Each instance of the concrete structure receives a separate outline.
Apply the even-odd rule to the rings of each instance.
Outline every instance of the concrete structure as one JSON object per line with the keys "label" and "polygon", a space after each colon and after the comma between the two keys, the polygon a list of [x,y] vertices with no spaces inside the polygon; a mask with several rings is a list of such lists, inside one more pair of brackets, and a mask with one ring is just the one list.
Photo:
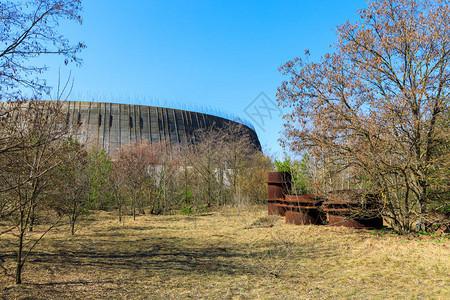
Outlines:
{"label": "concrete structure", "polygon": [[[111,153],[118,149],[122,145],[131,142],[139,142],[145,140],[154,143],[165,141],[175,144],[195,143],[195,131],[202,128],[209,128],[213,127],[219,129],[236,122],[212,115],[182,110],[150,106],[92,102],[69,102],[63,102],[63,110],[67,112],[69,122],[82,124],[80,140],[86,140],[93,143]],[[247,126],[243,125],[243,129],[249,136],[255,148],[260,150],[261,146],[255,131]]]}

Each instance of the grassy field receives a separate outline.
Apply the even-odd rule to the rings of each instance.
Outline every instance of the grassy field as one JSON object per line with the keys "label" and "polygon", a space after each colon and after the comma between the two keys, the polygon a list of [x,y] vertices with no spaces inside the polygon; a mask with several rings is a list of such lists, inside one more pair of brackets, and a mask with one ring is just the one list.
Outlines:
{"label": "grassy field", "polygon": [[139,216],[136,221],[129,219],[120,224],[113,213],[95,212],[85,219],[75,236],[71,236],[67,227],[57,228],[50,232],[35,250],[24,269],[23,284],[19,286],[14,284],[14,238],[8,234],[0,236],[0,299],[94,299],[98,298],[119,299],[334,299],[338,298],[369,299],[450,299],[450,239],[444,236],[399,236],[380,231],[360,230],[319,226],[302,226],[286,225],[282,217],[267,218],[265,207],[255,207],[238,213],[235,209],[225,208],[200,216]]}

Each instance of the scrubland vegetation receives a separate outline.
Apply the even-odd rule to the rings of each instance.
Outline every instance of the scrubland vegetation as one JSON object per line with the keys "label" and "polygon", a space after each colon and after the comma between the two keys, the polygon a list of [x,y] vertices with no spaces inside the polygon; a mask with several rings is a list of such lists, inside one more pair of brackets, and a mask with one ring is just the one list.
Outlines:
{"label": "scrubland vegetation", "polygon": [[[164,142],[157,144],[129,144],[109,154],[89,143],[81,143],[78,137],[83,124],[71,124],[58,102],[27,101],[23,96],[22,88],[32,88],[37,98],[50,89],[38,76],[46,67],[27,66],[29,58],[59,52],[69,62],[79,63],[78,52],[85,47],[82,43],[72,45],[56,32],[59,19],[81,22],[81,2],[44,0],[24,2],[4,1],[0,6],[6,17],[2,17],[0,63],[0,111],[0,293],[3,298],[215,298],[256,299],[389,298],[449,298],[449,241],[448,237],[450,189],[449,36],[450,28],[448,3],[444,1],[383,0],[370,2],[367,10],[360,11],[361,22],[339,26],[335,53],[326,55],[318,64],[299,57],[280,68],[288,78],[278,89],[278,103],[291,109],[285,117],[287,129],[281,143],[302,158],[297,161],[288,159],[274,163],[278,170],[293,172],[294,192],[324,194],[337,189],[363,189],[380,195],[379,213],[392,228],[374,231],[312,226],[287,226],[280,218],[266,216],[266,187],[267,172],[274,169],[270,158],[253,148],[238,126],[231,126],[225,130],[207,129],[196,133],[195,142],[180,146]],[[65,86],[58,86],[56,100],[63,100],[71,85],[68,81]]]}
{"label": "scrubland vegetation", "polygon": [[[5,298],[31,298],[35,299],[66,298],[91,299],[95,298],[172,299],[321,299],[352,298],[445,299],[449,297],[449,236],[425,235],[400,236],[390,231],[362,230],[316,226],[297,226],[285,224],[283,217],[268,217],[265,205],[239,209],[221,206],[201,215],[139,215],[134,222],[129,215],[119,222],[115,212],[94,211],[82,221],[76,235],[72,237],[68,225],[53,229],[36,248],[25,267],[22,285],[14,285],[15,238],[3,235],[0,241],[1,257],[0,294]],[[43,225],[36,226],[31,236],[36,237],[47,227]]]}
{"label": "scrubland vegetation", "polygon": [[346,22],[336,28],[337,38],[330,52],[315,60],[306,49],[304,57],[298,57],[280,66],[280,72],[287,77],[278,88],[277,98],[280,105],[289,109],[284,117],[285,135],[281,142],[295,152],[308,155],[317,176],[316,185],[323,191],[328,191],[337,185],[369,189],[382,195],[383,215],[398,232],[425,231],[434,225],[440,214],[449,215],[450,125],[450,38],[449,5],[448,1],[412,0],[380,0],[368,2],[367,8],[359,10],[359,19],[355,22]]}
{"label": "scrubland vegetation", "polygon": [[[271,160],[256,149],[238,125],[221,130],[214,128],[197,132],[195,143],[183,145],[164,143],[152,144],[146,143],[125,145],[114,153],[109,154],[92,146],[89,142],[81,144],[77,139],[81,124],[72,124],[61,110],[61,102],[17,101],[8,103],[1,103],[0,177],[0,220],[4,226],[0,232],[0,237],[11,235],[17,238],[16,281],[21,284],[22,270],[32,250],[52,228],[68,220],[72,236],[77,233],[77,221],[91,210],[101,210],[113,212],[120,223],[124,217],[131,215],[134,221],[138,215],[151,214],[155,215],[179,212],[186,214],[198,214],[213,206],[231,205],[240,208],[246,205],[264,203],[266,198],[266,184],[267,172],[271,167]],[[49,215],[53,216],[44,231],[37,238],[31,234],[42,218]]]}

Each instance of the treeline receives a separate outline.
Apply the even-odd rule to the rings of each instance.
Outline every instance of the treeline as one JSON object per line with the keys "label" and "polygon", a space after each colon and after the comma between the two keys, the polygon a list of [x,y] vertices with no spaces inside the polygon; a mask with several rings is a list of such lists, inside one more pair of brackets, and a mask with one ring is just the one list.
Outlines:
{"label": "treeline", "polygon": [[122,146],[117,152],[109,155],[102,150],[92,149],[87,155],[87,174],[90,178],[88,202],[84,205],[92,209],[101,209],[116,210],[120,221],[124,215],[130,215],[133,219],[139,214],[162,214],[175,211],[186,213],[196,213],[206,210],[212,206],[230,205],[239,206],[252,203],[264,203],[266,199],[265,177],[271,166],[271,160],[252,147],[250,137],[246,136],[240,125],[231,125],[225,129],[219,130],[214,128],[200,131],[195,135],[196,143],[185,145],[172,145],[167,142],[152,144],[145,141],[139,144],[132,143]]}
{"label": "treeline", "polygon": [[129,214],[133,219],[139,214],[164,214],[175,210],[190,213],[202,211],[212,206],[229,205],[240,206],[251,203],[264,203],[266,199],[266,173],[271,167],[270,159],[257,150],[241,125],[234,124],[222,129],[206,129],[195,133],[196,143],[184,145],[173,145],[167,142],[152,144],[145,141],[139,144],[131,143],[124,145],[114,153],[110,154],[87,143],[83,144],[76,140],[81,124],[71,124],[61,109],[61,104],[35,101],[3,103],[1,108],[0,171],[1,180],[0,187],[0,219],[13,221],[24,230],[32,230],[35,222],[41,212],[53,211],[59,216],[68,216],[74,234],[76,219],[82,214],[93,209],[116,210],[119,220]]}
{"label": "treeline", "polygon": [[[86,143],[81,143],[76,139],[83,124],[72,124],[58,102],[16,101],[0,103],[0,229],[0,234],[11,233],[17,236],[17,259],[16,282],[22,283],[21,273],[28,256],[44,235],[56,225],[70,223],[71,233],[75,235],[77,219],[91,210],[115,210],[120,221],[127,217],[135,219],[137,215],[179,212],[190,214],[204,212],[213,206],[230,205],[241,207],[247,204],[266,203],[266,173],[271,167],[271,161],[254,147],[240,125],[233,125],[221,130],[213,128],[197,132],[195,136],[196,143],[180,146],[164,142],[156,144],[142,143],[125,145],[111,155]],[[38,237],[28,235],[37,224],[42,225]]]}

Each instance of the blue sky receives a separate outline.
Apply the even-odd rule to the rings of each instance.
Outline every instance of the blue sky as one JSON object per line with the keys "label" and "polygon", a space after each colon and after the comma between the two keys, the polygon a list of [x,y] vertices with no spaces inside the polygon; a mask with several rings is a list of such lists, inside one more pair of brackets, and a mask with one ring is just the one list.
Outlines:
{"label": "blue sky", "polygon": [[349,20],[354,22],[358,18],[357,9],[367,7],[366,1],[356,0],[238,1],[205,0],[183,1],[144,1],[96,0],[83,2],[83,25],[62,24],[61,32],[73,42],[82,41],[88,46],[80,55],[84,62],[80,69],[72,65],[65,66],[58,57],[44,59],[50,69],[45,76],[51,86],[57,84],[59,66],[63,80],[71,72],[75,81],[71,99],[87,101],[107,101],[151,105],[160,104],[177,108],[195,108],[200,106],[223,110],[234,115],[256,120],[256,130],[266,153],[281,157],[283,151],[278,142],[283,121],[276,110],[271,111],[271,116],[259,117],[246,114],[266,100],[266,105],[276,101],[276,90],[283,80],[277,69],[284,63],[303,54],[305,49],[310,50],[312,60],[317,60],[326,53],[332,51],[329,46],[336,40],[335,27]]}

